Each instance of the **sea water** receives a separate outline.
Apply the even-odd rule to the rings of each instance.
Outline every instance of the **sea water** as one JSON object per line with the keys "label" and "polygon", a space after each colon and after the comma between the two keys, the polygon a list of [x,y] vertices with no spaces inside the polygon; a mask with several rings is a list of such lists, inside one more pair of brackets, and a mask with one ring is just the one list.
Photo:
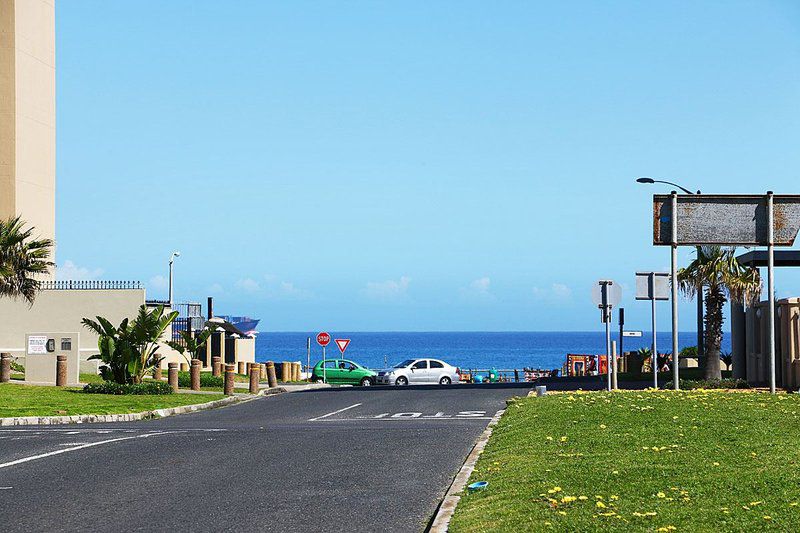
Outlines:
{"label": "sea water", "polygon": [[[605,354],[605,332],[339,332],[329,331],[333,339],[351,339],[344,356],[370,368],[382,368],[387,364],[392,365],[409,358],[430,357],[443,360],[455,366],[470,368],[520,369],[525,368],[560,369],[565,362],[567,354]],[[322,358],[322,348],[315,342],[316,332],[262,332],[256,338],[256,361],[306,361],[307,338],[311,339],[311,364]],[[651,335],[645,332],[641,338],[627,337],[623,338],[623,350],[628,351],[651,346]],[[658,333],[658,353],[671,352],[672,344],[670,332]],[[696,332],[680,332],[679,348],[696,345]],[[334,340],[326,347],[326,358],[341,357]],[[722,352],[730,352],[730,336],[724,333]],[[619,342],[617,331],[611,337]]]}

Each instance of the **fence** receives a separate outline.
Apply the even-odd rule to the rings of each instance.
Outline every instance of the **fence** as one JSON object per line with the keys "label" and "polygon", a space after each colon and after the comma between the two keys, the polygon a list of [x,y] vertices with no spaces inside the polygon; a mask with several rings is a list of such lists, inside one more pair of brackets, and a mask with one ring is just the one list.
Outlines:
{"label": "fence", "polygon": [[48,280],[40,282],[40,289],[45,290],[125,290],[142,289],[142,284],[138,281],[112,281],[90,280],[64,280],[54,281]]}

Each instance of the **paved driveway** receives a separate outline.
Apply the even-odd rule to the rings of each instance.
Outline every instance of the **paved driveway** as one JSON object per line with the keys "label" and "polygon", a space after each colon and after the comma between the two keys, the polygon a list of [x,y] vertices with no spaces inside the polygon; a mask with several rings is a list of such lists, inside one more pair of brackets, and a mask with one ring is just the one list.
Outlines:
{"label": "paved driveway", "polygon": [[436,507],[481,431],[509,397],[526,394],[528,389],[516,386],[409,387],[405,388],[338,388],[294,393],[262,398],[217,410],[136,423],[96,425],[48,426],[0,429],[0,521],[5,531],[228,531],[419,531],[424,529]]}

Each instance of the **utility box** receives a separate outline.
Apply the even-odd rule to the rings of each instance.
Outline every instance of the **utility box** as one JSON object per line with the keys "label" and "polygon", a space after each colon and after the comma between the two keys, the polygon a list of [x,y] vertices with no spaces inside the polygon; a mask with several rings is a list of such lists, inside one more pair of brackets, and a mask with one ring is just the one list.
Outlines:
{"label": "utility box", "polygon": [[781,365],[783,372],[783,387],[789,390],[796,390],[800,387],[800,383],[796,378],[796,368],[800,361],[800,298],[786,298],[778,301],[777,319],[779,323],[780,341],[776,351],[777,365]]}
{"label": "utility box", "polygon": [[80,366],[79,359],[79,332],[71,333],[32,333],[26,335],[25,381],[30,383],[56,385],[56,355],[67,355],[67,385],[74,386],[79,385],[79,370]]}

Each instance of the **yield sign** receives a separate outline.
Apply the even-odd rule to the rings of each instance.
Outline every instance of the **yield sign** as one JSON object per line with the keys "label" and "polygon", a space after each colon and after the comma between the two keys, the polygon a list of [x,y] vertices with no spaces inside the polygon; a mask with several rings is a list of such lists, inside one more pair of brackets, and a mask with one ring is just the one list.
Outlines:
{"label": "yield sign", "polygon": [[342,355],[344,354],[350,342],[351,342],[350,339],[335,339],[335,342],[339,349]]}

